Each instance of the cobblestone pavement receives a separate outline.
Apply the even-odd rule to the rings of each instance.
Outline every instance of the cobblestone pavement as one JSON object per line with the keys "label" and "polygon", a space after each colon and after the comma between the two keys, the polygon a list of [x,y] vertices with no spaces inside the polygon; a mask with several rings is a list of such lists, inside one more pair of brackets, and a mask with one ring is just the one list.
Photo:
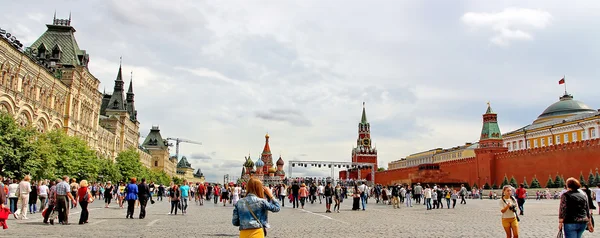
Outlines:
{"label": "cobblestone pavement", "polygon": [[[272,228],[268,230],[268,237],[324,237],[363,237],[505,237],[500,222],[500,214],[497,200],[468,200],[467,205],[456,204],[456,209],[443,209],[427,211],[423,205],[415,205],[411,208],[403,207],[395,209],[388,205],[375,204],[373,200],[368,204],[366,211],[351,211],[351,200],[345,200],[340,213],[325,213],[325,204],[307,204],[304,209],[293,209],[287,202],[281,212],[268,215]],[[56,225],[52,226],[43,224],[40,213],[29,215],[30,220],[16,221],[11,217],[8,222],[9,230],[0,231],[0,237],[81,237],[86,233],[97,237],[161,237],[177,235],[179,237],[238,237],[238,228],[231,225],[232,208],[229,204],[225,207],[206,202],[204,206],[197,206],[191,201],[186,215],[168,216],[169,204],[166,200],[149,206],[146,219],[125,219],[126,210],[112,207],[107,210],[99,200],[90,205],[90,215],[89,224],[77,225],[80,209],[73,209],[70,226]],[[558,200],[546,200],[540,201],[528,200],[525,205],[525,215],[521,219],[520,225],[521,237],[555,237],[557,230]],[[586,232],[583,237],[600,237],[599,235]],[[136,214],[140,212],[136,207]]]}

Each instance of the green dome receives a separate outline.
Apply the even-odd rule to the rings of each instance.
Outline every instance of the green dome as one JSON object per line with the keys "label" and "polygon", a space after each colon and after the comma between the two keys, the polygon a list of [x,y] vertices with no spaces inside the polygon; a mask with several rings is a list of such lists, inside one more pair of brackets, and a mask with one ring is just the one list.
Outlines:
{"label": "green dome", "polygon": [[244,167],[250,168],[254,167],[254,163],[249,156],[248,158],[247,156],[246,161],[244,164]]}
{"label": "green dome", "polygon": [[592,109],[584,103],[580,101],[574,100],[572,95],[565,94],[564,96],[560,97],[560,101],[554,103],[544,110],[544,112],[537,118],[536,122],[542,119],[551,117],[554,118],[561,115],[570,116],[576,114],[591,113],[595,113],[597,110]]}

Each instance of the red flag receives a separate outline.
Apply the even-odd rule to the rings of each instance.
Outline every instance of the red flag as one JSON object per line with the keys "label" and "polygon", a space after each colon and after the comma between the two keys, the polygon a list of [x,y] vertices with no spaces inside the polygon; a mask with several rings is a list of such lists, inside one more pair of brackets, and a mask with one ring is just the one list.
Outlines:
{"label": "red flag", "polygon": [[558,83],[560,84],[558,85],[563,84],[565,83],[565,78],[564,77],[560,79]]}

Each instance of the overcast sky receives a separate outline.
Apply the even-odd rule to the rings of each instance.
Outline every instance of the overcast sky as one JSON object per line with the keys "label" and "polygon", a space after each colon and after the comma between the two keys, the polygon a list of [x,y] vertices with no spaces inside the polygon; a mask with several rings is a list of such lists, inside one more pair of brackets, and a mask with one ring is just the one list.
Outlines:
{"label": "overcast sky", "polygon": [[[152,125],[159,125],[163,137],[178,137],[202,142],[203,146],[182,144],[181,151],[195,168],[200,168],[210,181],[222,180],[224,174],[239,176],[244,158],[249,152],[255,160],[263,150],[265,133],[270,133],[273,156],[282,155],[287,164],[293,160],[350,161],[363,101],[365,102],[373,140],[377,147],[381,166],[415,152],[440,147],[450,147],[477,140],[481,129],[481,117],[489,100],[497,113],[501,130],[507,132],[530,123],[549,105],[558,100],[564,89],[557,81],[565,74],[570,94],[594,108],[600,108],[599,51],[600,2],[594,1],[418,1],[245,1],[16,1],[0,0],[4,10],[0,17],[0,25],[29,45],[44,32],[56,9],[58,18],[67,18],[71,11],[78,44],[90,54],[90,71],[103,82],[98,90],[112,91],[121,55],[125,76],[133,72],[135,99],[142,135],[146,135]],[[324,176],[330,173],[328,169],[295,170],[294,175]]]}

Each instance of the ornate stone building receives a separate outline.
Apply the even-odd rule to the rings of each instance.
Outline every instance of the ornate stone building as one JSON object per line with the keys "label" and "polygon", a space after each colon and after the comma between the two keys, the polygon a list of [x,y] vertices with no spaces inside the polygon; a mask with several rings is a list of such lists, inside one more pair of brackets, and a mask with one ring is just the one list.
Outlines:
{"label": "ornate stone building", "polygon": [[58,19],[54,18],[52,24],[47,24],[47,30],[30,46],[23,49],[21,42],[10,33],[0,28],[0,110],[13,114],[21,126],[34,126],[38,131],[43,132],[53,129],[63,129],[68,135],[82,138],[101,156],[114,159],[120,151],[130,148],[135,148],[140,152],[142,163],[146,166],[151,167],[151,155],[139,147],[139,123],[134,104],[133,84],[130,80],[129,91],[125,95],[121,67],[118,71],[113,93],[109,95],[101,93],[98,89],[100,82],[88,69],[90,56],[78,46],[74,34],[76,30],[71,24],[71,19]]}
{"label": "ornate stone building", "polygon": [[253,162],[249,155],[248,157],[245,157],[245,161],[242,168],[241,179],[243,182],[248,181],[252,177],[260,179],[263,183],[268,184],[278,184],[282,182],[285,178],[285,173],[283,170],[284,162],[280,155],[279,159],[276,162],[274,167],[272,158],[272,154],[270,149],[269,140],[270,137],[267,133],[265,136],[265,145],[262,152],[260,157],[258,158],[256,162]]}
{"label": "ornate stone building", "polygon": [[148,166],[153,169],[165,171],[169,176],[175,176],[177,171],[176,172],[177,159],[175,156],[171,157],[168,148],[169,144],[167,140],[162,138],[159,127],[157,126],[153,126],[150,132],[143,143],[142,142],[142,147],[147,153],[151,155],[150,162],[151,166]]}

